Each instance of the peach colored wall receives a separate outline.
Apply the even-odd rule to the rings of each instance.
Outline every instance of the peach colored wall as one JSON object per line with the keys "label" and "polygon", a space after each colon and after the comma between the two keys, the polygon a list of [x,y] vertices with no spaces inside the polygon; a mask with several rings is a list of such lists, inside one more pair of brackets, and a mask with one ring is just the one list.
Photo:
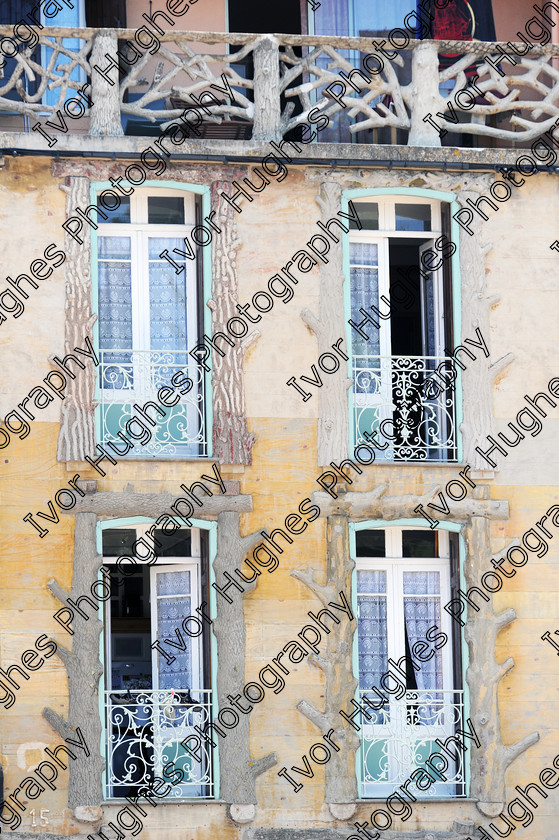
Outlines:
{"label": "peach colored wall", "polygon": [[[545,24],[541,17],[535,14],[533,7],[534,3],[529,0],[493,0],[493,7],[497,40],[504,41],[520,41],[517,35],[519,31],[529,37],[525,31],[525,25],[530,18],[534,16]],[[549,23],[552,34],[552,41],[559,44],[559,26],[552,27]],[[557,14],[550,6],[547,14],[559,21]],[[542,8],[545,4],[545,0],[537,4]]]}

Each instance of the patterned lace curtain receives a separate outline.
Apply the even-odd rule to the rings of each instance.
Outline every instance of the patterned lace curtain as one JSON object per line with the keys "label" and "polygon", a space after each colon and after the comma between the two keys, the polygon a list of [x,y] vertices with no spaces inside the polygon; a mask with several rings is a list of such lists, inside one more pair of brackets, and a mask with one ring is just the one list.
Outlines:
{"label": "patterned lace curtain", "polygon": [[[425,641],[428,629],[436,625],[440,628],[440,576],[438,572],[404,572],[404,612],[405,624],[410,650],[416,641]],[[430,660],[421,663],[421,669],[415,672],[418,691],[430,693],[426,695],[419,695],[417,710],[418,722],[425,724],[434,723],[442,708],[443,694],[437,693],[443,686],[442,654],[438,650]]]}
{"label": "patterned lace curtain", "polygon": [[[157,639],[177,639],[175,629],[180,628],[183,617],[191,615],[191,576],[189,571],[175,571],[171,572],[159,572],[156,577],[157,583]],[[192,638],[185,633],[181,633],[187,650],[172,649],[172,654],[175,659],[171,664],[158,652],[159,689],[186,689],[192,687]]]}
{"label": "patterned lace curtain", "polygon": [[165,351],[183,351],[187,349],[186,303],[185,271],[178,274],[159,256],[163,249],[179,248],[184,244],[180,238],[149,238],[149,269],[151,349]]}
{"label": "patterned lace curtain", "polygon": [[[357,571],[358,589],[358,640],[359,686],[360,691],[367,692],[374,686],[378,687],[381,676],[386,672],[388,665],[386,573],[383,571]],[[380,710],[376,715],[372,713],[376,723],[384,719]],[[370,698],[378,703],[379,698],[375,691]]]}

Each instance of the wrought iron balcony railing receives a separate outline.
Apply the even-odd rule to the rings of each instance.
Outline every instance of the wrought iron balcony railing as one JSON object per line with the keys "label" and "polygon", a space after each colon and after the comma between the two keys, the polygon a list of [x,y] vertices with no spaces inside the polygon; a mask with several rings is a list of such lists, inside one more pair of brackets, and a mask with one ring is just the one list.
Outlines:
{"label": "wrought iron balcony railing", "polygon": [[353,359],[353,418],[356,444],[367,442],[363,434],[378,431],[377,440],[382,444],[388,444],[385,449],[376,451],[377,461],[456,461],[458,456],[455,390],[452,384],[454,369],[451,358],[428,356],[378,356],[356,355]]}
{"label": "wrought iron balcony railing", "polygon": [[[212,748],[203,744],[195,756],[181,745],[181,741],[193,734],[195,725],[203,728],[212,719],[211,690],[180,689],[150,690],[105,691],[106,727],[106,798],[121,798],[139,793],[140,789],[153,787],[155,777],[171,780],[172,787],[168,794],[169,800],[180,798],[212,798],[214,793],[212,758]],[[167,767],[167,775],[162,775]]]}
{"label": "wrought iron balcony railing", "polygon": [[[366,57],[374,53],[373,40],[362,37],[242,34],[195,32],[166,32],[156,53],[125,47],[126,38],[133,44],[134,30],[43,27],[36,47],[22,47],[7,61],[0,84],[0,129],[21,132],[21,123],[9,116],[24,116],[30,129],[29,117],[62,114],[73,129],[92,135],[146,134],[150,125],[161,131],[204,95],[203,124],[189,135],[194,138],[215,137],[276,141],[306,122],[313,107],[331,123],[318,134],[318,140],[403,143],[426,146],[441,145],[439,127],[455,138],[468,135],[509,146],[533,140],[552,128],[559,114],[559,69],[557,65],[559,46],[481,42],[412,40],[403,48],[394,48],[395,58],[381,57],[382,65]],[[355,67],[363,71],[353,86],[343,80]],[[1,26],[0,38],[14,35],[11,26]],[[92,105],[78,92],[87,83]],[[74,115],[84,119],[73,122],[64,106]],[[475,70],[475,88],[467,85]]]}
{"label": "wrought iron balcony railing", "polygon": [[[125,457],[137,458],[192,457],[207,457],[208,447],[206,430],[205,381],[201,366],[194,364],[187,351],[111,350],[99,350],[98,409],[98,441],[102,445],[112,441],[120,452],[125,452],[126,443],[119,436],[120,431],[126,438],[138,441]],[[175,381],[183,383],[174,395],[167,396],[167,401],[173,401],[180,390],[187,391],[174,406],[165,408],[157,401],[157,390],[166,386],[173,388],[170,380],[179,373],[184,374]],[[138,410],[148,401],[156,402],[161,412],[149,409],[148,415],[156,422],[153,426]],[[138,418],[148,432],[142,432],[139,423],[129,424],[133,418]]]}
{"label": "wrought iron balcony railing", "polygon": [[[375,711],[364,702],[368,697],[378,710],[379,696],[365,690],[359,692],[359,703],[369,716],[361,715],[361,796],[365,798],[383,797],[391,793],[410,776],[416,768],[424,768],[427,760],[435,754],[442,756],[431,761],[431,776],[437,781],[429,786],[422,782],[423,789],[412,782],[407,789],[417,798],[466,796],[466,767],[465,750],[460,747],[461,737],[448,744],[448,751],[440,746],[464,724],[464,691],[434,690],[408,690],[400,700],[391,699],[382,709]],[[433,772],[433,768],[439,771],[439,776]]]}

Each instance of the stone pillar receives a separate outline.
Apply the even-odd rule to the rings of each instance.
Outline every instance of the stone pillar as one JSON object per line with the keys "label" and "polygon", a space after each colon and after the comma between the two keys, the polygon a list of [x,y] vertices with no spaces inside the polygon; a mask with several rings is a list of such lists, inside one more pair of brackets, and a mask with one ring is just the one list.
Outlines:
{"label": "stone pillar", "polygon": [[[230,337],[236,346],[232,348],[223,341],[218,342],[225,355],[213,351],[213,454],[222,464],[250,465],[252,461],[252,448],[257,437],[249,432],[246,417],[243,366],[244,355],[250,344],[261,333],[253,332],[245,339]],[[223,331],[227,336],[226,324],[229,319],[239,314],[235,307],[238,302],[238,287],[236,253],[241,244],[236,225],[236,212],[230,204],[219,197],[222,191],[232,195],[234,191],[228,181],[215,181],[212,185],[212,204],[216,209],[214,223],[223,231],[214,238],[212,245],[212,299],[207,303],[212,312],[212,334]]]}
{"label": "stone pillar", "polygon": [[[341,347],[345,355],[349,355],[346,340],[343,291],[344,283],[341,237],[340,231],[340,244],[332,243],[327,264],[320,265],[318,316],[308,309],[301,310],[301,317],[317,339],[319,358],[322,353],[329,353],[339,361],[341,370],[331,376],[323,375],[323,385],[318,393],[318,428],[317,457],[319,466],[327,466],[332,460],[339,461],[348,458],[349,425],[347,392],[353,381],[342,373],[347,370],[347,363],[333,350],[332,345],[342,336]],[[334,182],[322,182],[316,200],[321,210],[321,219],[325,223],[336,215],[341,206],[341,186]]]}
{"label": "stone pillar", "polygon": [[[57,456],[58,461],[84,461],[86,455],[92,456],[95,452],[95,433],[94,402],[96,369],[92,361],[78,355],[86,369],[80,371],[75,364],[70,365],[76,374],[74,379],[65,374],[67,380],[66,395],[61,407],[61,421],[58,441]],[[87,335],[93,343],[93,326],[98,316],[92,314],[91,259],[90,230],[89,225],[84,225],[80,235],[83,240],[82,246],[67,233],[65,239],[66,262],[65,267],[65,327],[64,354],[73,353],[75,347],[87,349],[84,340]],[[66,218],[74,214],[76,207],[86,208],[90,203],[90,180],[86,177],[69,177],[69,186],[62,187],[66,194]]]}
{"label": "stone pillar", "polygon": [[[357,617],[350,621],[342,615],[340,623],[332,625],[332,630],[326,638],[324,654],[317,656],[310,654],[309,661],[324,673],[325,708],[322,713],[313,704],[304,699],[297,704],[297,709],[315,725],[323,735],[333,728],[332,740],[341,747],[339,753],[331,748],[331,758],[325,766],[325,802],[330,805],[350,804],[356,800],[358,795],[355,771],[355,752],[359,745],[359,737],[352,727],[340,716],[339,711],[349,709],[357,687],[357,679],[353,676],[352,659],[352,649]],[[329,600],[341,604],[340,591],[351,605],[351,592],[352,574],[355,564],[349,553],[349,539],[348,518],[344,515],[332,515],[327,517],[327,546],[326,579],[324,585],[318,584],[312,570],[292,571],[292,576],[304,583],[319,599],[322,606],[328,608]],[[348,819],[352,812],[342,818]]]}
{"label": "stone pillar", "polygon": [[[99,711],[99,680],[103,672],[103,667],[99,659],[99,638],[103,625],[90,606],[84,603],[83,609],[90,614],[87,621],[76,613],[72,626],[72,652],[59,644],[57,652],[67,671],[69,700],[67,720],[50,708],[43,708],[43,716],[63,739],[69,737],[76,740],[76,727],[80,728],[90,753],[87,757],[82,750],[76,750],[77,758],[69,761],[68,805],[75,810],[75,816],[83,819],[84,808],[90,813],[91,822],[101,818],[100,807],[103,801],[102,778],[105,762],[99,751],[102,729]],[[62,606],[67,606],[66,599],[70,596],[74,601],[81,596],[90,594],[90,587],[97,579],[97,571],[103,560],[96,552],[96,529],[97,517],[95,513],[78,513],[75,518],[74,561],[71,593],[66,593],[55,580],[51,579],[47,585]],[[92,805],[99,813],[90,809]]]}

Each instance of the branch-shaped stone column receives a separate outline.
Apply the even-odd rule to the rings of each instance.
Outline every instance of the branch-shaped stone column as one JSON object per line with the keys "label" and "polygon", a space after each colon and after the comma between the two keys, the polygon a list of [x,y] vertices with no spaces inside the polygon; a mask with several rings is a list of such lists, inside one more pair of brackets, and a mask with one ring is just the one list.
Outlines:
{"label": "branch-shaped stone column", "polygon": [[[332,624],[331,632],[326,636],[326,649],[323,656],[310,655],[309,660],[325,674],[325,709],[322,713],[310,702],[303,699],[297,705],[297,709],[315,725],[323,735],[334,728],[333,739],[340,747],[340,752],[331,751],[331,758],[325,766],[325,801],[330,805],[353,803],[357,797],[357,785],[355,773],[355,752],[359,745],[359,738],[356,732],[345,723],[339,713],[340,709],[347,709],[355,695],[357,683],[352,670],[352,646],[356,623],[343,617],[339,624]],[[327,518],[327,551],[326,580],[324,585],[318,584],[312,570],[290,572],[292,576],[304,583],[318,598],[326,609],[329,601],[339,601],[341,591],[351,603],[351,578],[355,564],[349,552],[348,522],[347,517],[335,515]]]}
{"label": "branch-shaped stone column", "polygon": [[[475,349],[476,359],[475,364],[461,352],[459,357],[466,368],[462,373],[464,416],[461,428],[464,447],[464,461],[475,470],[489,470],[490,466],[480,454],[475,451],[476,446],[482,446],[488,435],[494,435],[495,427],[492,392],[494,381],[515,358],[514,353],[508,353],[493,363],[488,362],[481,350]],[[472,226],[475,232],[473,236],[461,228],[460,237],[460,255],[462,286],[462,345],[466,338],[475,339],[475,328],[479,328],[484,339],[488,344],[490,333],[490,309],[499,303],[499,297],[487,295],[485,256],[492,248],[492,244],[482,244],[482,223],[476,222]],[[474,200],[480,196],[477,192],[470,190],[459,193],[458,202],[464,206],[468,198]]]}
{"label": "branch-shaped stone column", "polygon": [[[76,371],[74,380],[67,375],[66,396],[61,405],[61,421],[58,442],[57,461],[84,461],[86,455],[92,456],[95,451],[95,439],[94,402],[96,370],[92,361],[84,359],[85,369]],[[89,225],[85,225],[82,231],[83,245],[78,244],[68,233],[65,237],[66,262],[65,267],[65,329],[64,354],[72,353],[75,347],[85,348],[84,340],[86,336],[93,340],[92,332],[97,316],[92,313],[90,263],[91,251]],[[86,207],[90,204],[89,195],[90,182],[87,177],[69,177],[69,186],[61,186],[66,195],[66,217],[72,216],[76,207]]]}
{"label": "branch-shaped stone column", "polygon": [[[220,774],[220,798],[234,806],[253,806],[257,805],[255,779],[278,762],[275,754],[269,754],[256,761],[251,758],[249,746],[249,715],[239,713],[239,724],[224,737],[219,736]],[[219,665],[217,675],[217,690],[219,707],[230,706],[227,695],[241,694],[245,683],[246,630],[241,595],[233,589],[232,604],[218,594],[217,617],[212,627],[217,640]],[[223,581],[225,571],[234,578],[236,569],[240,568],[247,552],[262,539],[258,531],[241,538],[239,524],[239,513],[223,512],[218,515],[217,550],[213,565],[217,581]],[[241,809],[233,807],[231,813],[233,820],[240,816],[239,822],[249,821],[255,813],[254,807]],[[245,592],[251,591],[255,584],[242,582]]]}
{"label": "branch-shaped stone column", "polygon": [[[471,796],[478,799],[477,807],[485,816],[494,817],[502,812],[506,801],[505,773],[510,764],[539,739],[539,733],[534,732],[513,744],[507,745],[502,744],[498,698],[498,684],[515,664],[510,656],[502,665],[495,661],[495,645],[497,636],[502,629],[516,619],[515,611],[509,608],[497,615],[493,614],[492,598],[489,594],[489,604],[476,599],[482,605],[479,611],[469,608],[465,631],[465,637],[469,647],[469,663],[466,678],[470,691],[470,701],[473,722],[481,742],[481,747],[477,749],[473,743],[470,762],[471,772]],[[467,587],[478,586],[491,556],[490,527],[487,519],[476,515],[464,529],[468,553],[465,569]],[[488,488],[480,488],[481,493],[488,493]]]}
{"label": "branch-shaped stone column", "polygon": [[[79,809],[77,817],[83,807],[95,817],[90,806],[100,809],[96,817],[101,818],[100,805],[103,801],[102,774],[105,763],[99,751],[102,729],[99,711],[98,687],[103,668],[99,658],[99,638],[103,625],[95,613],[87,620],[80,618],[73,623],[72,652],[58,644],[58,655],[65,665],[68,677],[69,696],[68,719],[64,719],[50,708],[43,708],[42,715],[62,738],[76,738],[76,728],[80,727],[90,753],[88,758],[79,751],[76,759],[69,762],[68,804],[70,808]],[[49,589],[64,607],[69,594],[74,599],[90,592],[90,587],[97,579],[97,571],[103,560],[96,552],[96,530],[97,516],[93,513],[78,513],[75,518],[74,558],[72,589],[68,594],[54,579],[48,582]]]}
{"label": "branch-shaped stone column", "polygon": [[[119,73],[114,68],[114,64],[119,64],[117,32],[106,29],[100,31],[94,36],[90,62],[91,66],[91,96],[93,103],[90,114],[90,135],[101,135],[120,136],[124,134],[121,121]],[[114,63],[105,75],[94,69],[96,66],[102,69],[109,67],[107,56],[111,57]]]}
{"label": "branch-shaped stone column", "polygon": [[[346,361],[338,357],[332,346],[340,337],[345,337],[344,302],[343,292],[344,282],[341,244],[331,246],[328,264],[321,264],[319,276],[319,305],[318,316],[308,309],[301,310],[301,317],[317,339],[319,357],[324,353],[328,353],[340,363],[342,371],[346,370]],[[319,466],[328,465],[332,460],[339,461],[348,458],[349,424],[347,391],[353,382],[338,371],[334,376],[326,375],[318,394],[318,428],[317,457]],[[324,223],[334,217],[341,206],[341,186],[333,182],[322,182],[316,200],[321,210],[321,218]]]}
{"label": "branch-shaped stone column", "polygon": [[[243,369],[244,356],[251,343],[259,336],[260,332],[253,332],[243,340],[231,338],[237,346],[232,347],[220,342],[225,354],[213,353],[213,453],[220,463],[250,465],[252,461],[252,448],[257,437],[248,430],[246,415]],[[236,253],[241,244],[236,223],[236,212],[230,204],[218,196],[223,190],[228,195],[234,193],[229,181],[215,181],[212,185],[212,206],[217,209],[214,223],[221,229],[221,233],[215,236],[212,246],[212,262],[213,274],[212,299],[207,303],[212,312],[212,334],[223,332],[227,335],[226,325],[229,318],[237,317],[236,329],[241,321],[236,306],[238,302],[237,260]]]}

